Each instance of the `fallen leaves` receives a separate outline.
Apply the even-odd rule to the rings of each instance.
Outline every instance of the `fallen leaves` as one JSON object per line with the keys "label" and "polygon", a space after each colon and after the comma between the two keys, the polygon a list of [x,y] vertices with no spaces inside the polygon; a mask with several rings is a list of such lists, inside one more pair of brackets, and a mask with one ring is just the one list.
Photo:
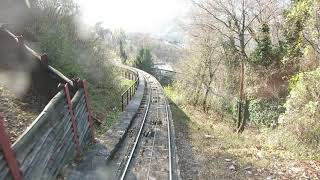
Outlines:
{"label": "fallen leaves", "polygon": [[9,136],[11,143],[14,143],[15,141],[33,121],[38,115],[40,113],[39,109],[43,109],[42,108],[40,104],[32,95],[28,95],[28,99],[30,100],[30,103],[23,102],[22,100],[18,98],[3,87],[0,86],[0,113],[4,116],[5,120],[4,120],[7,132]]}

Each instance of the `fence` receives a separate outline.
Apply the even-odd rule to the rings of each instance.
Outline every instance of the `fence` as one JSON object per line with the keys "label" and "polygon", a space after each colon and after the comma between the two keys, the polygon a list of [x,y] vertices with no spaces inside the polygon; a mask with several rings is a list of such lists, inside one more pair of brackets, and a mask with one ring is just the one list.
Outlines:
{"label": "fence", "polygon": [[[76,156],[80,154],[85,145],[94,137],[92,124],[92,120],[86,89],[86,81],[80,81],[79,83],[80,87],[71,100],[68,84],[64,85],[62,90],[58,93],[54,97],[36,119],[11,147],[9,141],[0,141],[2,149],[0,163],[0,179],[21,179],[22,176],[25,179],[54,179],[65,165]],[[6,153],[5,149],[9,149],[12,153]],[[16,161],[20,166],[14,164],[16,164]],[[0,132],[5,132],[0,129]]]}
{"label": "fence", "polygon": [[[57,87],[59,83],[68,83],[72,87],[74,87],[73,82],[58,71],[49,65],[49,58],[47,54],[43,54],[41,55],[32,50],[29,46],[25,44],[24,38],[21,36],[16,36],[8,30],[1,26],[0,29],[0,52],[1,56],[0,65],[0,71],[5,74],[5,73],[10,72],[14,73],[22,71],[24,72],[28,72],[30,79],[29,86],[25,89],[30,89],[40,96],[44,98],[43,104],[47,104],[52,97],[59,91]],[[9,73],[8,75],[9,79],[11,77]]]}
{"label": "fence", "polygon": [[[50,93],[54,93],[53,97],[39,115],[18,139],[11,145],[8,135],[4,126],[4,120],[0,115],[0,179],[10,179],[19,180],[24,179],[28,180],[45,179],[55,179],[58,174],[64,166],[81,153],[84,146],[94,139],[94,133],[92,115],[90,108],[87,83],[85,80],[71,81],[61,73],[48,65],[48,58],[45,54],[40,56],[25,44],[22,39],[17,37],[7,30],[2,28],[0,30],[1,40],[6,39],[6,46],[12,43],[14,52],[26,53],[19,56],[18,60],[25,56],[30,58],[39,64],[37,73],[34,73],[36,83],[41,84],[49,81],[50,84],[43,85],[37,89],[43,92],[50,90],[53,86],[55,89]],[[37,79],[37,77],[45,77],[44,79]],[[61,83],[58,89],[56,83]],[[13,45],[18,42],[18,46]]]}
{"label": "fence", "polygon": [[[39,55],[25,44],[22,37],[17,37],[9,31],[1,27],[0,30],[0,41],[5,45],[0,47],[4,49],[12,45],[10,52],[19,54],[19,57],[14,60],[18,61],[11,68],[25,60],[32,61],[37,64],[32,73],[32,87],[38,93],[48,97],[48,102],[45,108],[21,136],[11,145],[9,138],[4,125],[4,119],[0,116],[0,179],[28,180],[47,179],[55,179],[63,167],[80,154],[85,145],[94,140],[94,129],[88,93],[88,86],[86,80],[70,80],[61,73],[52,67],[48,65],[48,56],[45,54]],[[124,77],[135,81],[122,95],[122,111],[136,92],[139,82],[138,74],[133,71],[129,70],[123,72]],[[6,62],[3,67],[7,67]]]}
{"label": "fence", "polygon": [[134,80],[134,83],[127,89],[121,95],[121,108],[123,112],[126,105],[127,106],[132,98],[132,97],[135,93],[139,84],[139,77],[137,73],[127,70],[129,71],[123,71],[122,74],[125,78],[132,80]]}

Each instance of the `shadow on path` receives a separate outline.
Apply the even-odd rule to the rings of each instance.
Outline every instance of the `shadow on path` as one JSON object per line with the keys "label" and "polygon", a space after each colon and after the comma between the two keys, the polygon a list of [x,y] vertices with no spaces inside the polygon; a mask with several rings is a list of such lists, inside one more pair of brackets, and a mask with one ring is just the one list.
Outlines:
{"label": "shadow on path", "polygon": [[[244,162],[240,163],[241,159],[238,155],[229,152],[228,148],[232,148],[234,150],[243,150],[233,142],[229,142],[225,136],[231,136],[234,134],[227,134],[232,132],[231,127],[221,137],[217,131],[221,131],[219,124],[221,121],[221,117],[209,117],[200,112],[196,115],[192,114],[191,118],[180,108],[176,104],[170,100],[170,102],[173,120],[175,126],[176,138],[177,153],[179,160],[178,162],[181,178],[189,180],[198,179],[206,179],[210,180],[215,179],[231,179],[235,180],[242,179],[266,179],[266,177],[273,178],[275,177],[266,170],[260,170],[249,162]],[[244,154],[248,156],[252,156],[252,154],[246,153]]]}
{"label": "shadow on path", "polygon": [[189,125],[190,119],[174,102],[170,100],[170,104],[175,130],[176,135],[175,140],[176,138],[177,153],[179,160],[178,159],[178,164],[180,172],[180,175],[182,179],[197,179],[198,175],[198,168],[197,163],[195,160],[194,155],[192,150],[192,146],[190,143],[190,138]]}

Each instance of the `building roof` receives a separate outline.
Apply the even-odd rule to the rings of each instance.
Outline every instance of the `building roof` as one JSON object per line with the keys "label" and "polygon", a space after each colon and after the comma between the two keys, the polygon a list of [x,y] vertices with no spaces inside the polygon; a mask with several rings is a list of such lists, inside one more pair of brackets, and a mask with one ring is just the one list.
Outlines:
{"label": "building roof", "polygon": [[167,71],[174,71],[173,67],[169,64],[165,63],[157,63],[155,64],[154,64],[153,68],[156,69]]}

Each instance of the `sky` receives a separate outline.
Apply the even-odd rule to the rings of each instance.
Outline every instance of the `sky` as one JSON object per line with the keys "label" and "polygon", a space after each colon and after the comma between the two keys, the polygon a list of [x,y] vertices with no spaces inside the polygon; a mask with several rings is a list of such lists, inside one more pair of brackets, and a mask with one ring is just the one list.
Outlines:
{"label": "sky", "polygon": [[96,22],[103,21],[103,26],[106,28],[116,29],[121,28],[128,32],[141,32],[145,33],[158,34],[162,32],[160,31],[165,31],[168,26],[172,25],[177,18],[183,15],[187,11],[187,7],[184,2],[187,0],[75,0],[79,4],[82,12],[82,19],[85,24],[94,25]]}

